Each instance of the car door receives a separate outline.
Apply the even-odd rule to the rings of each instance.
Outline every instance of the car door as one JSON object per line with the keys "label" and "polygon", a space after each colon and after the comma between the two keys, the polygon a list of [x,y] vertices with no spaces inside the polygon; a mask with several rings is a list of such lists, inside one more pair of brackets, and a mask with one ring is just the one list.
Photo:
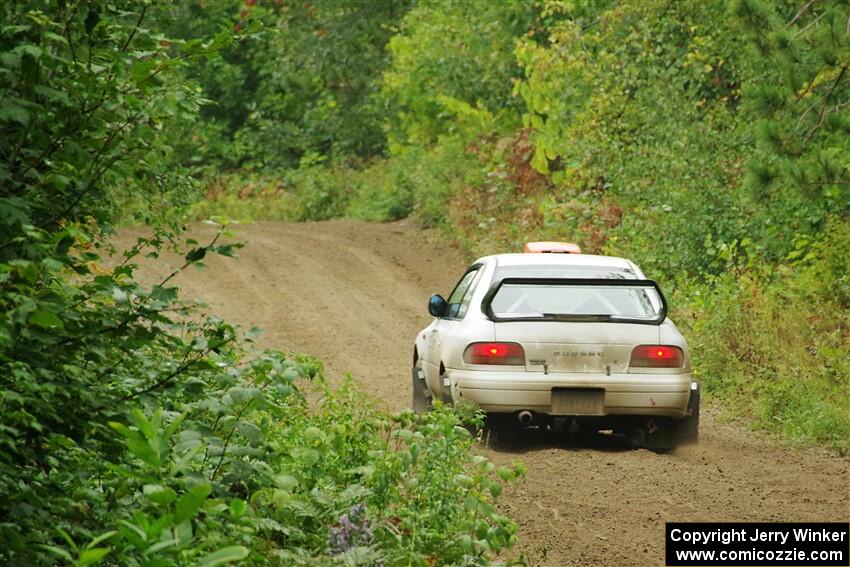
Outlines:
{"label": "car door", "polygon": [[448,305],[445,315],[434,322],[426,338],[428,348],[424,357],[426,382],[433,393],[447,393],[449,389],[447,384],[443,384],[440,370],[440,366],[443,360],[443,348],[447,341],[455,340],[462,331],[462,324],[468,310],[471,299],[483,272],[483,265],[475,264],[468,269],[461,278],[447,300]]}

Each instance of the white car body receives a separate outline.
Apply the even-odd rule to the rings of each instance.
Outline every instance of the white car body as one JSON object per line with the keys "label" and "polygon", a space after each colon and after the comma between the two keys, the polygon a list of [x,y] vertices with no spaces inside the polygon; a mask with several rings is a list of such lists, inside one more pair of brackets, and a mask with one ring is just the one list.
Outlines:
{"label": "white car body", "polygon": [[[685,339],[666,314],[666,302],[659,322],[626,322],[569,320],[503,319],[496,316],[487,302],[489,293],[509,293],[496,289],[505,278],[515,286],[524,286],[523,278],[561,278],[611,281],[612,287],[631,284],[625,282],[648,282],[640,268],[628,260],[614,257],[578,254],[523,254],[490,255],[474,262],[450,296],[447,316],[436,318],[416,336],[414,355],[414,398],[418,380],[424,381],[424,393],[427,398],[453,403],[463,400],[473,401],[490,416],[519,415],[521,424],[551,423],[553,418],[578,418],[603,428],[610,424],[648,424],[650,431],[658,427],[650,420],[673,422],[687,417],[693,410],[688,405],[697,386],[692,382],[690,357]],[[524,363],[508,365],[469,363],[464,357],[467,346],[478,343],[518,343],[524,351]],[[681,366],[676,368],[634,367],[630,363],[633,350],[640,345],[666,345],[681,349]],[[533,299],[532,288],[525,286],[526,298]],[[466,279],[470,284],[463,294],[461,287]]]}

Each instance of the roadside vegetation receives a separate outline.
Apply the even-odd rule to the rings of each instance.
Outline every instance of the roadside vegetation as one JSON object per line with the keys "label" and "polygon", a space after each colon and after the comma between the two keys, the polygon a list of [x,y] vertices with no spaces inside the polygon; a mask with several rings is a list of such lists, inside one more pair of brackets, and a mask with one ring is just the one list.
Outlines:
{"label": "roadside vegetation", "polygon": [[[197,163],[216,175],[204,178],[206,197],[193,206],[198,219],[218,212],[246,219],[317,220],[341,216],[383,221],[412,217],[424,226],[437,226],[471,255],[516,250],[528,239],[576,240],[587,252],[621,255],[634,259],[669,291],[676,319],[687,334],[708,399],[756,427],[796,442],[822,444],[844,453],[850,450],[850,218],[850,58],[850,8],[845,1],[737,0],[731,2],[567,0],[457,2],[426,0],[394,3],[286,3],[282,11],[260,1],[245,9],[271,32],[248,65],[258,82],[249,93],[238,93],[250,109],[239,122],[219,113],[203,123],[199,135],[211,137]],[[221,76],[249,71],[234,54]],[[218,99],[207,113],[218,113],[236,104]],[[211,71],[204,65],[197,76],[208,92]],[[299,136],[271,132],[285,126]]]}
{"label": "roadside vegetation", "polygon": [[[472,410],[439,408],[425,416],[385,413],[348,381],[333,389],[324,380],[321,362],[298,354],[258,350],[248,335],[222,320],[204,317],[190,298],[181,298],[172,280],[179,272],[201,266],[208,255],[235,256],[240,246],[229,237],[225,220],[210,243],[185,239],[181,220],[197,194],[197,153],[240,147],[230,138],[217,147],[193,136],[216,129],[214,99],[228,97],[194,77],[199,68],[235,93],[248,78],[226,74],[240,52],[268,41],[265,31],[232,3],[70,2],[58,1],[5,2],[0,9],[0,404],[0,560],[3,565],[306,565],[485,565],[514,544],[516,525],[493,507],[504,483],[522,473],[521,469],[501,467],[471,453],[472,431],[481,418]],[[136,280],[136,262],[168,250],[184,254],[184,265],[155,285],[145,287]],[[151,233],[128,250],[111,250],[115,220],[130,218],[152,224]],[[368,140],[360,138],[348,151],[371,151]],[[335,200],[321,198],[314,207],[325,209]],[[357,120],[372,120],[367,108]]]}

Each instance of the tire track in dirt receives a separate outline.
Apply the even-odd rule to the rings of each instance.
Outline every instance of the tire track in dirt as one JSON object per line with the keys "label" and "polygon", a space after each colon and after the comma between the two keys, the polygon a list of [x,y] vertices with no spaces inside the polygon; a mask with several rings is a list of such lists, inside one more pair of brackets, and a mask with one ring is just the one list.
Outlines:
{"label": "tire track in dirt", "polygon": [[[579,440],[530,439],[519,448],[499,451],[480,449],[497,462],[523,461],[528,469],[524,479],[506,488],[500,506],[520,524],[519,550],[542,565],[663,565],[663,530],[665,521],[848,521],[850,517],[850,460],[815,449],[782,448],[736,425],[725,424],[710,409],[703,414],[700,444],[663,455],[628,448],[602,437]],[[210,311],[246,328],[257,326],[265,330],[258,342],[262,346],[309,353],[322,359],[331,378],[350,371],[362,385],[394,410],[409,405],[409,372],[414,334],[428,323],[427,298],[432,292],[448,293],[467,264],[456,250],[406,223],[374,224],[351,221],[330,221],[319,223],[261,223],[236,227],[237,237],[247,243],[238,259],[207,257],[208,270],[183,274],[176,279],[184,297],[205,301]],[[167,257],[143,267],[142,280],[153,281],[180,263],[180,259]],[[194,237],[202,242],[213,233],[209,227],[197,227]],[[118,240],[125,245],[137,231],[127,229]]]}

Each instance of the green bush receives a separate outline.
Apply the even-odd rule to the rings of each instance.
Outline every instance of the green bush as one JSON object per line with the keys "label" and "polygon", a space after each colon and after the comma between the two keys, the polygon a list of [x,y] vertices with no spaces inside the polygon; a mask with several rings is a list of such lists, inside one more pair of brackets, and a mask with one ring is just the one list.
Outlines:
{"label": "green bush", "polygon": [[354,218],[371,221],[392,221],[407,217],[413,210],[414,192],[398,162],[389,162],[381,161],[355,174],[354,192],[349,203],[345,215]]}
{"label": "green bush", "polygon": [[196,198],[189,206],[180,209],[191,220],[201,220],[218,217],[224,217],[242,222],[250,222],[256,220],[277,220],[282,221],[297,220],[300,208],[298,198],[285,183],[283,175],[272,172],[259,173],[247,171],[234,171],[214,177],[210,176],[205,178],[203,191],[200,198]]}
{"label": "green bush", "polygon": [[357,173],[343,169],[332,169],[320,166],[311,165],[294,170],[261,172],[237,171],[206,179],[202,196],[183,209],[187,217],[194,220],[201,220],[213,217],[224,217],[242,222],[250,222],[255,220],[306,221],[324,220],[341,216],[345,210],[351,190],[349,185]]}
{"label": "green bush", "polygon": [[[6,286],[0,344],[4,370],[0,401],[4,417],[0,471],[0,495],[6,504],[0,517],[1,557],[6,564],[29,565],[63,559],[86,565],[107,559],[118,565],[244,562],[418,564],[483,564],[514,542],[515,526],[492,507],[503,478],[515,477],[517,470],[499,470],[469,452],[474,439],[463,425],[481,420],[443,407],[425,416],[384,414],[347,382],[334,391],[324,383],[317,361],[273,352],[250,353],[233,328],[215,319],[197,321],[190,308],[177,300],[177,288],[167,286],[174,273],[147,290],[133,281],[133,259],[143,252],[155,253],[168,236],[162,232],[132,248],[117,267],[106,271],[86,243],[69,247],[63,263],[13,262],[2,266]],[[58,282],[72,268],[78,283],[57,285],[37,303],[28,297],[27,288],[43,277]],[[207,253],[233,254],[234,245],[211,242],[187,252],[185,268],[200,262]],[[40,247],[50,251],[70,233],[41,238]],[[352,536],[344,527],[356,511],[359,532]]]}
{"label": "green bush", "polygon": [[788,272],[772,275],[750,271],[720,277],[709,286],[700,286],[689,304],[684,305],[696,318],[681,317],[687,329],[697,376],[703,382],[707,394],[735,413],[747,416],[755,427],[780,433],[789,439],[823,444],[845,454],[850,451],[850,369],[845,354],[849,347],[846,336],[849,310],[835,310],[832,298],[817,297],[820,290],[800,288],[800,284],[810,277],[805,273]]}
{"label": "green bush", "polygon": [[323,166],[305,163],[298,169],[287,173],[287,180],[298,199],[298,220],[307,221],[324,220],[341,216],[345,210],[352,191],[349,178],[349,172],[345,170],[338,170]]}
{"label": "green bush", "polygon": [[[347,383],[334,392],[320,380],[307,390],[322,401],[311,405],[292,380],[316,369],[310,363],[298,362],[270,353],[254,359],[246,371],[230,371],[206,394],[170,413],[154,410],[149,418],[135,410],[129,425],[111,424],[124,438],[131,460],[116,476],[103,478],[104,486],[121,485],[117,512],[102,519],[112,535],[100,544],[119,563],[130,564],[135,560],[178,562],[196,560],[199,564],[224,555],[250,563],[423,565],[437,557],[439,564],[483,564],[488,556],[512,544],[516,526],[496,512],[490,501],[502,488],[494,467],[485,460],[470,458],[472,438],[454,413],[444,408],[420,418],[408,413],[391,417],[374,410],[370,401]],[[499,470],[506,478],[516,476],[516,470]]]}
{"label": "green bush", "polygon": [[387,161],[373,166],[359,173],[356,193],[352,197],[349,207],[349,215],[368,220],[394,220],[413,213],[423,226],[430,227],[445,224],[450,220],[452,198],[469,175],[477,173],[472,164],[475,158],[466,151],[464,141],[455,135],[442,138],[433,148],[427,150],[414,146],[406,147]]}

